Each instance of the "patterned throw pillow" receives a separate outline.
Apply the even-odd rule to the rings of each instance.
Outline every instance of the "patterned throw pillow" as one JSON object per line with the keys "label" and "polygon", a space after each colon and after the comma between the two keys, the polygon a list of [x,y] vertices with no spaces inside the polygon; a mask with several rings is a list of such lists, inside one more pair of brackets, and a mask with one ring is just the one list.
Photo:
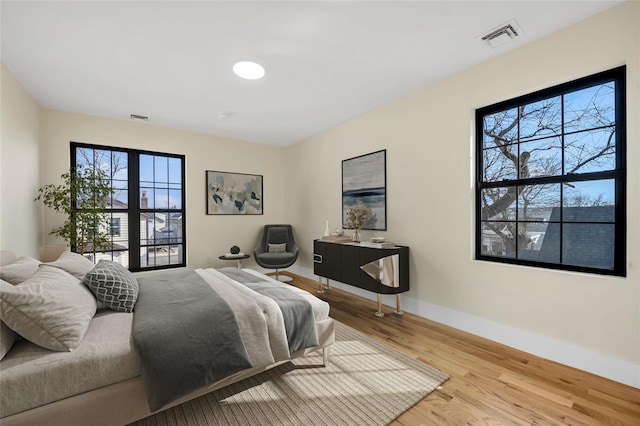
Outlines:
{"label": "patterned throw pillow", "polygon": [[100,260],[96,266],[85,275],[83,282],[93,293],[99,301],[110,309],[120,312],[132,312],[138,296],[139,287],[136,279],[131,272],[118,263],[105,260]]}

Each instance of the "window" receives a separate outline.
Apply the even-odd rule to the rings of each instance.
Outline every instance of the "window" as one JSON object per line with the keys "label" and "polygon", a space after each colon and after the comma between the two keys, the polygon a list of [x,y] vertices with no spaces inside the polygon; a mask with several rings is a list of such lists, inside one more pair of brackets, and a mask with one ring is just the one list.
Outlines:
{"label": "window", "polygon": [[612,275],[625,276],[626,251],[625,88],[625,66],[476,110],[477,167],[476,188],[476,259]]}
{"label": "window", "polygon": [[87,256],[96,262],[101,259],[116,261],[134,271],[185,266],[185,215],[184,156],[86,144],[71,142],[71,165],[102,169],[107,175],[114,192],[104,213],[110,217],[105,223],[110,224],[111,247],[104,252],[89,250]]}
{"label": "window", "polygon": [[119,217],[111,217],[111,235],[115,237],[120,237],[121,235],[120,226],[120,222],[121,218]]}

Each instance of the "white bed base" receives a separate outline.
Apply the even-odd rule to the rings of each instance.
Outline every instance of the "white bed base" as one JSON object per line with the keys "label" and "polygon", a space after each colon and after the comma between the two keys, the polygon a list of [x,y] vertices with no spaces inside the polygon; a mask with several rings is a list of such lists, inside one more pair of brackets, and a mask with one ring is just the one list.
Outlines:
{"label": "white bed base", "polygon": [[[0,419],[0,425],[5,426],[28,425],[67,426],[84,426],[88,425],[97,426],[103,426],[124,425],[152,415],[148,407],[142,378],[138,376],[133,378],[38,407]],[[263,372],[278,365],[289,362],[285,360],[268,366],[249,369],[217,382],[209,387],[193,393],[176,401],[165,408],[169,408]],[[318,350],[323,350],[323,364],[328,365],[329,347],[335,342],[334,319],[328,318],[316,323],[320,345],[291,354],[293,359]]]}

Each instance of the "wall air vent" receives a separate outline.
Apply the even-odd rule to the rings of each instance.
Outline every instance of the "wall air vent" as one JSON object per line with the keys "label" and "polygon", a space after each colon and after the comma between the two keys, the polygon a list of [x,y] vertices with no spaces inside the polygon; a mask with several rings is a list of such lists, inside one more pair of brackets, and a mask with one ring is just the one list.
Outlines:
{"label": "wall air vent", "polygon": [[134,114],[130,114],[130,119],[133,120],[147,121],[150,119],[146,116],[145,116]]}
{"label": "wall air vent", "polygon": [[491,31],[487,34],[481,37],[481,40],[485,42],[489,47],[494,48],[503,45],[509,42],[513,39],[522,35],[522,31],[518,25],[514,20],[512,20]]}

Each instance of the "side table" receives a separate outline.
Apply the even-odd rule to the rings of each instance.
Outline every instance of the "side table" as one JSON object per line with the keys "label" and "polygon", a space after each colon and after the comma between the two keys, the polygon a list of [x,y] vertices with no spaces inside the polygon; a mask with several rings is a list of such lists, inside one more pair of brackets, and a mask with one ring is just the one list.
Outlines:
{"label": "side table", "polygon": [[219,256],[220,261],[221,260],[237,260],[237,268],[240,269],[242,268],[242,261],[243,259],[247,259],[251,256],[250,255],[244,254],[240,255],[240,254],[236,255],[225,255]]}

